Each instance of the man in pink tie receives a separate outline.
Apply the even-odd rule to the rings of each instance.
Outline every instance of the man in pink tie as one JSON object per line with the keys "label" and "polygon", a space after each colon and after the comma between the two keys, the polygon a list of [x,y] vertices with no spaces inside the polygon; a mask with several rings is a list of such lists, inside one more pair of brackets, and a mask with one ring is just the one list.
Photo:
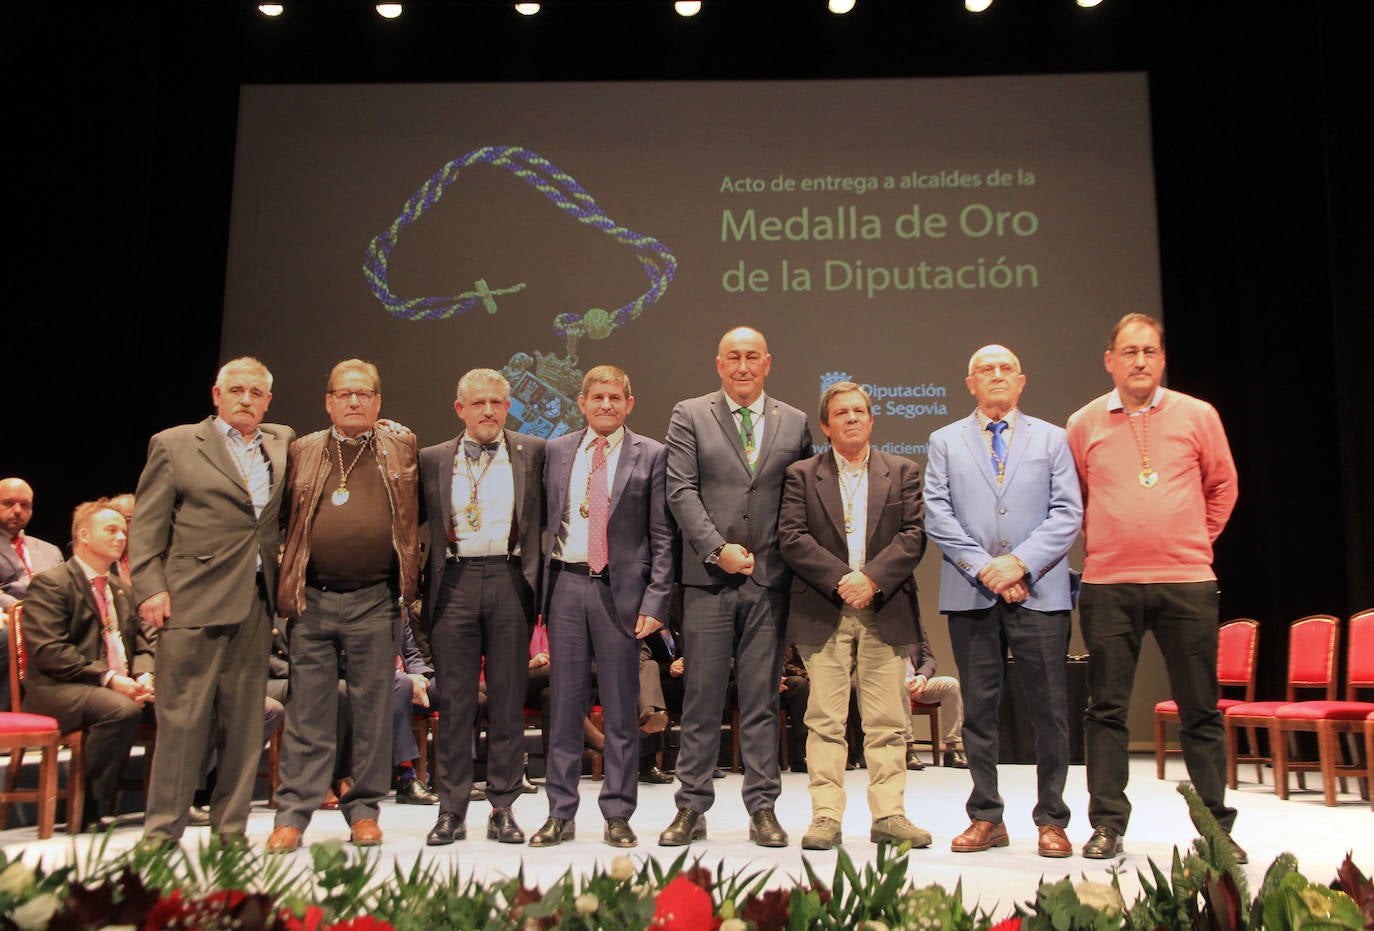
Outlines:
{"label": "man in pink tie", "polygon": [[108,570],[122,555],[126,542],[126,521],[103,499],[81,504],[75,509],[72,526],[73,558],[33,576],[24,603],[25,638],[29,657],[23,711],[55,717],[63,731],[85,729],[86,805],[81,819],[84,827],[96,826],[99,818],[113,814],[118,775],[137,734],[145,705],[154,699],[152,650],[143,636],[128,590]]}
{"label": "man in pink tie", "polygon": [[542,605],[549,635],[552,719],[547,774],[549,818],[529,840],[532,847],[552,846],[573,838],[583,743],[583,725],[593,658],[605,727],[605,774],[600,793],[604,842],[615,847],[634,847],[638,841],[628,822],[637,805],[639,742],[639,641],[658,630],[666,620],[671,597],[673,524],[666,503],[666,448],[659,442],[630,432],[623,424],[634,405],[628,375],[617,367],[602,364],[587,372],[577,401],[589,427],[548,441],[544,473],[547,539]]}
{"label": "man in pink tie", "polygon": [[[61,550],[52,544],[25,534],[25,529],[32,518],[34,493],[26,481],[18,478],[0,479],[0,532],[4,533],[0,546],[0,611],[6,612],[0,623],[0,682],[8,681],[8,613],[14,604],[23,600],[33,574],[62,564]],[[0,690],[0,711],[10,710],[10,694],[7,687]]]}

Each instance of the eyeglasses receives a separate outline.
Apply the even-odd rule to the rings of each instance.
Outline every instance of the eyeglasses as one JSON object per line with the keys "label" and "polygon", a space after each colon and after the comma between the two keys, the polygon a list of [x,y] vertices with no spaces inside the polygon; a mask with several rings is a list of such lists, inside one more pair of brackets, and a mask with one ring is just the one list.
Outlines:
{"label": "eyeglasses", "polygon": [[1127,348],[1114,349],[1113,353],[1128,360],[1133,360],[1138,356],[1143,355],[1147,361],[1152,361],[1162,354],[1162,350],[1158,347],[1125,347]]}
{"label": "eyeglasses", "polygon": [[372,390],[362,389],[337,389],[327,392],[336,400],[342,402],[348,402],[350,398],[355,397],[362,403],[369,403],[377,396],[377,392]]}

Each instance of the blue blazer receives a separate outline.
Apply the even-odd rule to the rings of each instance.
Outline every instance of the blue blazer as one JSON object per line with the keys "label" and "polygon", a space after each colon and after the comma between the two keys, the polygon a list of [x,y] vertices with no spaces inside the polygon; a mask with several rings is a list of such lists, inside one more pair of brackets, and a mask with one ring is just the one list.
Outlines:
{"label": "blue blazer", "polygon": [[939,609],[944,613],[979,610],[993,606],[998,597],[978,581],[978,573],[992,558],[1011,552],[1029,568],[1030,593],[1023,606],[1038,611],[1071,610],[1070,571],[1065,556],[1080,531],[1083,507],[1075,466],[1063,429],[1018,412],[1002,485],[998,484],[976,414],[937,430],[931,435],[924,491],[927,535],[943,553]]}
{"label": "blue blazer", "polygon": [[[633,639],[638,616],[642,614],[667,624],[673,583],[675,529],[666,499],[666,447],[657,441],[634,433],[626,428],[610,493],[610,508],[607,530],[610,583],[617,624]],[[541,604],[547,613],[551,574],[547,569],[557,544],[568,499],[569,483],[575,456],[585,436],[585,429],[550,440],[546,448],[544,487],[547,506],[544,587]]]}

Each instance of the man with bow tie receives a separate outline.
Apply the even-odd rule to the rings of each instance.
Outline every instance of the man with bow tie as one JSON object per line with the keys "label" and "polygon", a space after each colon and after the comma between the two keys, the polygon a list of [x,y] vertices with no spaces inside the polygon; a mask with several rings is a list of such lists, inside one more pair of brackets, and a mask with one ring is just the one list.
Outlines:
{"label": "man with bow tie", "polygon": [[424,504],[431,533],[425,611],[442,709],[436,743],[436,790],[440,798],[440,813],[426,840],[428,845],[444,845],[466,838],[465,818],[473,783],[473,739],[480,675],[485,667],[488,723],[487,796],[492,806],[486,837],[503,843],[522,844],[526,841],[510,807],[523,790],[523,705],[527,688],[530,636],[535,620],[542,562],[544,440],[504,429],[511,402],[509,381],[497,370],[476,368],[458,381],[454,409],[465,428],[458,437],[420,451]]}
{"label": "man with bow tie", "polygon": [[582,717],[586,712],[593,657],[605,728],[605,772],[600,794],[605,842],[615,847],[634,847],[638,841],[628,822],[637,805],[639,740],[638,694],[640,641],[659,630],[667,618],[673,580],[673,526],[666,504],[666,447],[630,431],[623,426],[634,405],[628,374],[613,365],[597,365],[586,374],[577,402],[589,427],[548,442],[544,479],[547,531],[543,602],[550,643],[552,706],[548,780],[549,818],[530,840],[531,847],[552,846],[573,838],[583,743]]}
{"label": "man with bow tie", "polygon": [[126,522],[104,499],[78,505],[72,520],[73,558],[32,577],[24,603],[24,622],[28,659],[23,711],[55,717],[62,732],[85,729],[86,803],[80,816],[84,827],[94,827],[101,817],[113,815],[118,776],[136,737],[146,704],[154,699],[152,652],[143,636],[129,592],[108,570],[122,556],[126,543]]}

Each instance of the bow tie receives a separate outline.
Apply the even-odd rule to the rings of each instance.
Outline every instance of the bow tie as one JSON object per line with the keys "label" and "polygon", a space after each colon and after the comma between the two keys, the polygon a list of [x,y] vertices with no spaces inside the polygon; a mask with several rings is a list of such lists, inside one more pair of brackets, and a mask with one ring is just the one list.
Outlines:
{"label": "bow tie", "polygon": [[475,461],[479,459],[483,451],[486,452],[490,457],[494,458],[499,450],[500,446],[500,440],[491,443],[481,444],[472,440],[465,440],[464,447],[468,458]]}

